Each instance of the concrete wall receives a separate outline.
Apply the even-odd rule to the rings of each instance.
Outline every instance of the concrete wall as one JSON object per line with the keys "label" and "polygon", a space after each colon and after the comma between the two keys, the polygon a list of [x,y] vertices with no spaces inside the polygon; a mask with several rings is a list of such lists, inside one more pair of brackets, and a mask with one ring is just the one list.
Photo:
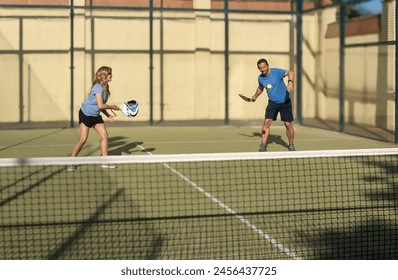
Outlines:
{"label": "concrete wall", "polygon": [[[382,16],[372,16],[367,18],[355,19],[346,22],[346,45],[351,46],[345,49],[345,123],[367,126],[374,126],[393,131],[395,127],[395,97],[394,93],[395,83],[395,47],[391,45],[360,47],[362,46],[353,47],[364,43],[384,41],[392,41],[394,37],[392,33],[394,22],[391,17],[395,8],[392,2],[386,2]],[[339,120],[339,29],[336,8],[331,8],[305,15],[303,19],[303,36],[304,40],[303,49],[303,117],[337,121]]]}
{"label": "concrete wall", "polygon": [[[223,13],[178,11],[161,12],[154,11],[154,51],[154,79],[153,114],[154,120],[223,120],[225,116],[225,72],[224,53],[225,45]],[[22,121],[67,121],[70,117],[70,26],[69,9],[53,9],[1,8],[0,13],[0,44],[2,65],[0,73],[7,77],[7,82],[0,85],[1,90],[14,109],[6,112],[1,122],[18,122],[20,116],[19,103],[23,98]],[[141,108],[138,120],[146,121],[150,118],[149,75],[149,13],[144,10],[102,10],[76,9],[74,24],[74,116],[76,120],[80,104],[88,94],[94,71],[102,65],[112,66],[114,76],[111,85],[112,96],[110,102],[118,104],[133,97],[139,101]],[[231,119],[262,119],[266,98],[250,107],[237,97],[238,93],[253,94],[257,85],[257,60],[265,56],[273,66],[285,68],[294,67],[294,44],[291,30],[293,15],[230,14],[229,53],[230,57],[229,102]],[[211,9],[211,0],[193,1],[195,8]]]}
{"label": "concrete wall", "polygon": [[[215,12],[165,11],[154,11],[154,23],[153,116],[155,121],[192,120],[223,120],[225,116],[225,61],[224,14]],[[0,122],[18,122],[22,113],[23,121],[66,121],[70,119],[71,100],[70,55],[70,21],[68,9],[18,8],[0,8],[0,75],[6,78],[6,82],[0,84],[0,90],[12,110],[5,110]],[[112,96],[110,102],[118,104],[133,97],[140,102],[141,110],[137,120],[148,121],[150,117],[149,14],[146,10],[93,10],[80,8],[75,10],[74,31],[74,94],[73,111],[75,121],[81,103],[89,92],[94,70],[103,65],[112,66],[114,76],[111,85]],[[295,17],[290,15],[269,14],[229,13],[229,119],[234,120],[257,120],[262,118],[267,97],[263,96],[254,104],[244,103],[237,97],[237,93],[253,94],[257,86],[257,59],[267,57],[271,67],[295,69]],[[377,126],[392,130],[394,126],[394,67],[392,46],[353,48],[346,51],[346,113],[348,122]],[[328,29],[336,20],[336,8],[329,8],[303,16],[303,118],[312,118],[338,120],[339,60],[339,38],[331,36],[325,39]],[[380,33],[352,36],[347,38],[347,43],[378,41],[387,27],[382,25]],[[209,0],[192,1],[193,8],[210,9],[215,3]],[[84,0],[77,0],[75,4],[84,6]],[[21,98],[24,107],[20,111]]]}

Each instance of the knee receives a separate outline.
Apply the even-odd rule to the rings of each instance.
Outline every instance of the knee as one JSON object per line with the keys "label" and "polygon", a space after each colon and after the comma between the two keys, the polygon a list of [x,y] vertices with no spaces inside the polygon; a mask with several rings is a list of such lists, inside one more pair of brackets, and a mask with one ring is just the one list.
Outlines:
{"label": "knee", "polygon": [[268,130],[270,128],[272,121],[265,120],[263,124],[263,130]]}
{"label": "knee", "polygon": [[288,129],[292,129],[293,127],[292,123],[290,122],[284,122],[286,128]]}
{"label": "knee", "polygon": [[105,132],[100,133],[100,136],[102,140],[107,140],[108,139],[108,135],[107,131],[103,131]]}
{"label": "knee", "polygon": [[79,140],[80,145],[84,145],[86,143],[87,139],[87,137],[80,137]]}

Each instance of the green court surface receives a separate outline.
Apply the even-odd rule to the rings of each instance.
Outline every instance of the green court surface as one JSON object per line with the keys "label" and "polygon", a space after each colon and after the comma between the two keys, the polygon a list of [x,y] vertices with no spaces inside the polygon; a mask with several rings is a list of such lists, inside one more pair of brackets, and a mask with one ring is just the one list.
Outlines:
{"label": "green court surface", "polygon": [[[158,126],[138,127],[119,127],[108,124],[109,140],[109,155],[138,155],[147,152],[155,154],[213,153],[246,152],[257,152],[261,139],[261,121],[258,127],[217,126],[199,127],[162,127]],[[61,157],[70,155],[71,150],[79,136],[78,128],[67,128],[63,129],[40,129],[0,130],[0,158],[15,157],[19,158],[34,157]],[[373,140],[332,131],[296,125],[295,143],[297,151],[324,150],[351,149],[384,148],[397,147],[394,143]],[[284,127],[275,122],[271,129],[271,134],[268,140],[268,151],[287,151],[287,140]],[[80,156],[100,156],[99,138],[95,131],[91,129],[89,138]]]}
{"label": "green court surface", "polygon": [[[398,175],[397,155],[382,156],[323,158],[298,158],[220,161],[133,163],[118,164],[118,169],[104,170],[97,164],[82,164],[73,172],[66,172],[65,165],[5,167],[0,168],[1,182],[0,221],[0,259],[394,259],[398,257],[397,195]],[[211,126],[207,127],[109,127],[111,155],[154,155],[220,153],[256,152],[261,141],[258,127]],[[0,158],[56,157],[67,157],[78,136],[78,128],[68,129],[2,130]],[[296,148],[301,151],[394,148],[394,144],[296,125]],[[288,151],[284,126],[273,125],[269,145],[269,151]],[[99,137],[92,131],[87,145],[82,152],[82,156],[99,156]]]}

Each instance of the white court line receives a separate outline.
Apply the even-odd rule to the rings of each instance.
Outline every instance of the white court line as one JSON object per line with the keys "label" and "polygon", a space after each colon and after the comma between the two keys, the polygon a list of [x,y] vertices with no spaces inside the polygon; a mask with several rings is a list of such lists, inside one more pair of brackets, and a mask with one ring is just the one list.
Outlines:
{"label": "white court line", "polygon": [[[221,208],[225,209],[228,213],[233,214],[236,218],[263,238],[281,251],[286,254],[290,257],[296,260],[300,260],[301,258],[289,249],[282,244],[279,243],[274,239],[255,225],[227,205],[217,198],[199,186],[184,175],[166,163],[163,163],[164,166],[185,181],[190,185],[210,199],[214,202],[218,204]],[[141,150],[146,150],[142,145],[137,145]],[[146,154],[153,155],[150,151],[146,151]]]}

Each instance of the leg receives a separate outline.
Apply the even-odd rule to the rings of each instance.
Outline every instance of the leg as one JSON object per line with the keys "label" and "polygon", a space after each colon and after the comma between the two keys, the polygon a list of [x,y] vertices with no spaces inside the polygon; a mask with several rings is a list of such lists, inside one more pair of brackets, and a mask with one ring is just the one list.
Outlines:
{"label": "leg", "polygon": [[106,127],[104,123],[99,123],[94,126],[94,128],[95,130],[101,138],[101,150],[102,156],[107,156],[108,154],[108,133]]}
{"label": "leg", "polygon": [[[101,150],[102,156],[108,156],[108,133],[106,127],[104,123],[99,123],[94,126],[94,128],[95,130],[101,138]],[[102,168],[108,169],[112,169],[117,168],[115,164],[107,163],[103,163],[102,166]]]}
{"label": "leg", "polygon": [[284,123],[286,129],[286,133],[288,140],[289,144],[288,147],[288,151],[294,151],[296,150],[294,144],[294,129],[292,123],[293,120],[292,107],[290,100],[288,100],[285,104],[281,106],[280,112],[281,114],[281,118]]}
{"label": "leg", "polygon": [[289,143],[288,147],[288,151],[296,151],[294,144],[294,129],[292,123],[290,122],[285,121],[284,123],[286,128],[286,133]]}
{"label": "leg", "polygon": [[88,138],[89,132],[89,128],[82,123],[81,123],[79,127],[80,129],[80,137],[78,141],[73,148],[71,156],[74,157],[76,157],[80,152],[86,142]]}
{"label": "leg", "polygon": [[267,140],[270,134],[270,127],[273,120],[276,119],[278,112],[277,104],[270,101],[269,102],[266,108],[264,121],[263,123],[261,135],[262,141],[260,145],[259,152],[266,152],[267,150]]}
{"label": "leg", "polygon": [[271,101],[269,101],[265,111],[265,116],[262,128],[262,145],[266,145],[267,143],[268,136],[270,135],[270,127],[273,120],[276,120],[277,116],[279,111],[278,104],[275,103]]}
{"label": "leg", "polygon": [[267,140],[270,133],[270,127],[273,120],[274,119],[270,119],[266,118],[263,123],[262,130],[262,144],[266,145],[267,144]]}
{"label": "leg", "polygon": [[291,122],[285,121],[284,124],[286,129],[286,133],[289,143],[290,144],[294,144],[294,130],[293,126]]}

